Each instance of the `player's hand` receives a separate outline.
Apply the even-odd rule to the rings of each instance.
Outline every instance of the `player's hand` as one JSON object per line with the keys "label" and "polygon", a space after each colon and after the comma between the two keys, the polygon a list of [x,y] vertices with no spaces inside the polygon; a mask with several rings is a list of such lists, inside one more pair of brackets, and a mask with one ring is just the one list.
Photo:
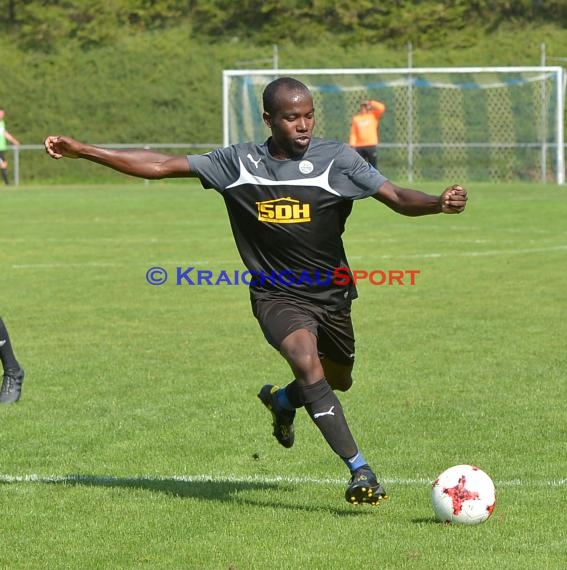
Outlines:
{"label": "player's hand", "polygon": [[79,150],[81,146],[79,142],[69,137],[57,135],[58,136],[49,136],[45,139],[44,144],[46,151],[52,158],[59,159],[64,157],[69,158],[80,158]]}
{"label": "player's hand", "polygon": [[464,211],[467,201],[467,191],[461,186],[456,184],[448,188],[442,193],[441,198],[442,212],[448,214],[458,214]]}

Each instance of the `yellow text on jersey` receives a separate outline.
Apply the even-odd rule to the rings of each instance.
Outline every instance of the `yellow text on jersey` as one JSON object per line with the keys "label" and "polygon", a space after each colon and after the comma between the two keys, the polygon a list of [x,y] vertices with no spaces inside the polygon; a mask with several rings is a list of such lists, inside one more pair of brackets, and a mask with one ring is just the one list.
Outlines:
{"label": "yellow text on jersey", "polygon": [[258,211],[258,220],[263,222],[283,224],[311,222],[310,203],[302,203],[298,200],[286,197],[256,203]]}

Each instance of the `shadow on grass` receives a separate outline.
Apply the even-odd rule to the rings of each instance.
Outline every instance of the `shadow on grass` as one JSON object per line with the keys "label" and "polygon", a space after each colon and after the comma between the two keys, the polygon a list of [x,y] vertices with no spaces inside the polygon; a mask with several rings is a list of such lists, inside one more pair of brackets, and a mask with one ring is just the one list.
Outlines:
{"label": "shadow on grass", "polygon": [[444,524],[436,519],[435,517],[423,517],[419,518],[416,518],[412,519],[412,523],[416,524],[425,525],[429,525],[433,524],[438,525]]}
{"label": "shadow on grass", "polygon": [[[258,480],[214,479],[183,477],[175,478],[131,477],[127,478],[106,476],[96,476],[75,474],[56,478],[37,479],[37,482],[60,485],[75,486],[119,488],[149,491],[163,493],[174,497],[223,502],[236,504],[311,512],[324,512],[339,516],[362,516],[375,514],[376,509],[368,507],[354,507],[345,505],[341,508],[309,504],[297,504],[289,494],[295,491],[296,486],[283,482],[269,482]],[[245,496],[259,492],[266,494],[257,498]],[[343,500],[339,493],[337,500]],[[282,500],[273,497],[278,494]]]}

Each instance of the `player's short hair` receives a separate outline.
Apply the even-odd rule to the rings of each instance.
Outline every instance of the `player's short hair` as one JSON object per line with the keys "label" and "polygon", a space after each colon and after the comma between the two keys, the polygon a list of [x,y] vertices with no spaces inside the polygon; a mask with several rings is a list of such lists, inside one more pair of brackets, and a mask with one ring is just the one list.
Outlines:
{"label": "player's short hair", "polygon": [[303,92],[311,95],[309,88],[297,79],[290,77],[280,77],[267,85],[263,93],[263,106],[265,112],[271,115],[275,113],[278,107],[277,98],[280,90]]}

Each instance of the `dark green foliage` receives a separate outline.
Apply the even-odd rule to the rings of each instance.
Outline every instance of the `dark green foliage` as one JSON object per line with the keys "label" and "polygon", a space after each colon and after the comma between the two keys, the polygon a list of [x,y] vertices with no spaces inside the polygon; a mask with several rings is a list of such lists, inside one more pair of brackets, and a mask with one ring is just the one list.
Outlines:
{"label": "dark green foliage", "polygon": [[260,44],[289,41],[312,45],[326,37],[350,46],[354,41],[399,43],[410,41],[432,46],[441,45],[448,34],[474,24],[478,30],[494,30],[504,23],[513,22],[518,24],[553,23],[565,27],[567,23],[567,5],[564,0],[407,0],[239,0],[112,0],[91,0],[87,2],[80,0],[11,0],[0,20],[0,24],[23,48],[51,52],[63,41],[75,40],[83,49],[115,42],[123,34],[181,26],[194,29],[197,34],[210,40],[248,39]]}
{"label": "dark green foliage", "polygon": [[187,23],[193,3],[181,0],[112,0],[90,0],[86,2],[79,0],[15,0],[11,2],[7,17],[2,23],[22,48],[50,52],[58,48],[62,42],[74,40],[83,48],[87,48],[109,44],[118,39],[126,31],[130,33],[174,27],[183,22]]}

